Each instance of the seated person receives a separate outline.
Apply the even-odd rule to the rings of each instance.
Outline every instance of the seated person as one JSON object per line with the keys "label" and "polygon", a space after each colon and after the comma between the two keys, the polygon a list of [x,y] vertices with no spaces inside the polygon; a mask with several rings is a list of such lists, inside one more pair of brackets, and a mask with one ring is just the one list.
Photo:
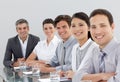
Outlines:
{"label": "seated person", "polygon": [[60,43],[59,43],[54,56],[48,64],[44,65],[40,65],[40,68],[41,72],[45,72],[48,73],[53,71],[57,71],[61,70],[66,71],[71,69],[71,53],[73,46],[73,45],[77,43],[76,39],[71,35],[70,27],[71,23],[71,17],[68,15],[60,15],[56,17],[54,22],[55,24],[55,26],[59,35],[62,40]]}
{"label": "seated person", "polygon": [[18,34],[17,36],[16,34],[16,36],[9,39],[8,38],[8,42],[7,44],[4,58],[3,62],[4,66],[8,67],[12,67],[19,66],[19,61],[25,61],[26,59],[33,50],[37,43],[38,43],[39,39],[38,37],[31,34],[29,34],[29,25],[27,21],[28,20],[22,19],[20,19],[16,21],[16,30]]}
{"label": "seated person", "polygon": [[[30,65],[31,63],[31,65],[35,63],[43,63],[44,64],[46,62],[50,61],[51,59],[55,54],[55,52],[59,42],[60,42],[60,39],[55,35],[55,31],[54,22],[53,20],[48,18],[49,19],[45,19],[43,22],[43,30],[46,36],[46,39],[42,41],[38,42],[38,43],[34,49],[33,51],[28,58],[27,57],[26,63]],[[38,57],[38,60],[35,60],[36,57]]]}
{"label": "seated person", "polygon": [[85,60],[85,57],[89,57],[90,54],[97,45],[96,43],[91,40],[91,36],[89,30],[90,23],[89,22],[89,17],[83,12],[79,12],[74,14],[73,13],[71,24],[71,29],[72,33],[75,37],[77,39],[78,43],[73,46],[72,53],[72,70],[67,71],[66,73],[66,77],[68,78],[72,78],[74,74],[77,70],[79,66],[80,64],[81,66],[81,62]]}
{"label": "seated person", "polygon": [[120,82],[120,43],[114,38],[113,33],[115,27],[114,25],[113,18],[110,12],[104,9],[95,9],[90,15],[90,30],[93,40],[100,46],[97,48],[95,48],[91,54],[92,54],[87,60],[81,63],[83,65],[81,65],[73,78],[73,82],[81,82],[81,80],[91,80],[93,82]]}

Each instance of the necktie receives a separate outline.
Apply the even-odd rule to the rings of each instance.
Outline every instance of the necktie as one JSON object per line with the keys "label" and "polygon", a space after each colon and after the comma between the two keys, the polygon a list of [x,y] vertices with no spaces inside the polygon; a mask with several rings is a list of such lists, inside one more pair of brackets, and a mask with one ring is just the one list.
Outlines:
{"label": "necktie", "polygon": [[102,50],[101,52],[101,53],[100,57],[101,55],[100,59],[100,65],[99,69],[100,73],[103,72],[105,72],[105,63],[104,58],[106,54],[106,52],[105,54]]}
{"label": "necktie", "polygon": [[65,60],[66,48],[63,46],[61,58],[61,63],[62,69],[63,71],[63,65],[65,64]]}

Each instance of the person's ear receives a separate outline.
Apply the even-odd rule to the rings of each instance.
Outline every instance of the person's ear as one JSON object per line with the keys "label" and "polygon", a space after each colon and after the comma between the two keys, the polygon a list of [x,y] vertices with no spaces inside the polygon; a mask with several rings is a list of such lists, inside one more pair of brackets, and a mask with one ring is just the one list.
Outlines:
{"label": "person's ear", "polygon": [[112,30],[114,30],[115,26],[115,24],[113,22],[111,26]]}

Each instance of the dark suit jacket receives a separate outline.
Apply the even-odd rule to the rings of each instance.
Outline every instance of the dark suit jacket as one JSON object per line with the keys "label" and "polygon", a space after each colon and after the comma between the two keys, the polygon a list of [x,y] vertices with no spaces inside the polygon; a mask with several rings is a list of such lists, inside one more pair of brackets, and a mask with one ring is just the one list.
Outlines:
{"label": "dark suit jacket", "polygon": [[[14,61],[17,61],[18,58],[23,58],[22,50],[21,47],[20,42],[18,38],[18,35],[12,38],[8,39],[8,43],[7,44],[4,58],[3,62],[4,66],[9,67],[11,67]],[[40,39],[36,36],[29,34],[28,42],[27,45],[25,58],[27,58],[31,53],[36,45]],[[12,62],[12,56],[13,54],[13,58],[14,58]]]}

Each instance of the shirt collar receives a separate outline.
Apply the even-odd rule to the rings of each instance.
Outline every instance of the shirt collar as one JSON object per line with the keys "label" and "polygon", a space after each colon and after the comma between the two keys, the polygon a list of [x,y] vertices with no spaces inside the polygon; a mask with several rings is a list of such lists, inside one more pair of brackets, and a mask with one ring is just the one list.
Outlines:
{"label": "shirt collar", "polygon": [[83,45],[83,46],[80,47],[79,45],[79,49],[82,50],[86,48],[89,44],[89,43],[93,41],[89,38]]}
{"label": "shirt collar", "polygon": [[[59,40],[57,36],[55,34],[53,38],[50,42],[49,45],[52,44],[54,45],[59,42],[57,41]],[[47,44],[47,38],[44,42],[44,44]]]}
{"label": "shirt collar", "polygon": [[18,37],[19,41],[23,44],[25,43],[26,42],[28,41],[29,35],[28,35],[25,41],[24,42],[24,43],[23,43],[22,39],[20,39],[19,35]]}
{"label": "shirt collar", "polygon": [[113,51],[116,47],[118,44],[117,40],[115,38],[111,39],[111,41],[101,50],[107,54],[107,55],[111,53],[111,51]]}
{"label": "shirt collar", "polygon": [[67,41],[64,42],[63,45],[65,48],[69,47],[69,45],[73,42],[71,41],[76,40],[77,43],[77,40],[72,36],[70,36]]}

